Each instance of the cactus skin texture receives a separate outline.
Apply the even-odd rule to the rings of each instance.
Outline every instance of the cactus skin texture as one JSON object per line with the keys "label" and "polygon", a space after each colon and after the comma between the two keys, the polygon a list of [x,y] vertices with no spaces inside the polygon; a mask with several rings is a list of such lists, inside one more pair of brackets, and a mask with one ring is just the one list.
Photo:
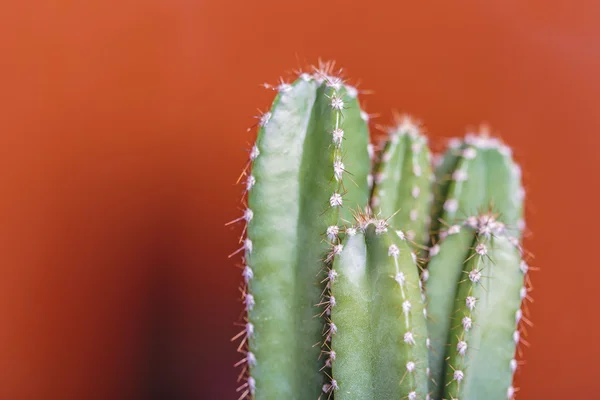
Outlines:
{"label": "cactus skin texture", "polygon": [[371,205],[378,215],[390,218],[390,225],[401,227],[409,240],[421,245],[427,245],[429,241],[429,226],[431,219],[429,214],[432,197],[432,181],[434,177],[431,166],[431,154],[427,145],[427,138],[421,134],[418,125],[407,117],[397,117],[397,126],[388,130],[389,137],[383,148],[375,177],[375,185],[371,201]]}
{"label": "cactus skin texture", "polygon": [[[449,340],[456,340],[449,331],[460,322],[455,320],[457,311],[453,303],[459,299],[459,283],[464,281],[465,260],[472,256],[476,245],[474,227],[478,226],[478,217],[473,217],[490,208],[492,214],[485,214],[490,221],[486,229],[501,229],[503,235],[509,237],[498,242],[509,240],[517,247],[522,233],[523,193],[520,169],[512,159],[510,150],[496,139],[490,139],[485,132],[481,136],[468,135],[464,142],[455,142],[450,148],[436,171],[438,182],[435,189],[437,206],[433,211],[438,228],[437,243],[431,246],[426,274],[427,305],[429,314],[428,327],[432,346],[429,357],[432,379],[431,389],[435,398],[440,398],[445,387],[443,374],[448,373],[444,360],[453,348]],[[502,283],[502,275],[498,272],[492,276]],[[512,320],[514,331],[514,313]],[[485,325],[479,328],[485,330]]]}
{"label": "cactus skin texture", "polygon": [[[257,141],[250,153],[251,173],[247,175],[248,208],[244,214],[247,236],[240,251],[244,252],[244,301],[247,317],[239,351],[245,354],[240,363],[243,369],[241,376],[245,381],[238,389],[241,398],[268,399],[317,399],[324,384],[323,363],[317,343],[321,341],[324,321],[318,317],[318,307],[325,284],[319,274],[325,269],[323,261],[332,245],[338,245],[338,234],[343,218],[350,218],[350,209],[367,206],[369,191],[367,179],[370,163],[368,152],[368,127],[358,103],[356,89],[345,85],[342,80],[329,74],[331,65],[325,65],[313,74],[303,74],[292,84],[283,83],[276,88],[278,92],[270,111],[260,118]],[[351,160],[348,167],[352,174],[346,173],[345,157]]]}
{"label": "cactus skin texture", "polygon": [[342,251],[336,255],[333,267],[329,271],[329,285],[335,306],[331,308],[331,320],[329,330],[331,340],[328,363],[332,365],[332,381],[323,388],[330,396],[333,391],[337,400],[370,399],[425,399],[428,391],[427,364],[427,330],[416,258],[406,242],[393,231],[388,232],[387,221],[367,218],[361,216],[357,227],[348,228]]}

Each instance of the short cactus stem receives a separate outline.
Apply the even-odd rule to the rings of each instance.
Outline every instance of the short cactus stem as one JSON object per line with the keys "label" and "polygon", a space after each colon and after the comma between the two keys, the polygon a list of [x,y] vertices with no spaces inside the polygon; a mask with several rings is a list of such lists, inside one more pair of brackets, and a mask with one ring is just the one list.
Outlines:
{"label": "short cactus stem", "polygon": [[426,322],[423,313],[424,307],[419,286],[418,270],[407,242],[402,240],[392,231],[384,229],[385,222],[362,216],[356,229],[356,234],[345,239],[343,252],[336,256],[332,267],[336,272],[335,281],[330,281],[331,291],[337,302],[331,313],[331,323],[335,325],[336,332],[331,339],[330,349],[335,352],[335,358],[332,362],[332,376],[340,389],[335,392],[335,399],[346,400],[361,399],[426,398],[428,390],[427,336]]}
{"label": "short cactus stem", "polygon": [[314,344],[321,342],[324,320],[334,304],[335,298],[329,296],[326,313],[320,314],[319,305],[326,283],[320,275],[326,268],[326,261],[342,247],[338,237],[342,232],[343,221],[352,218],[349,210],[367,206],[369,191],[367,180],[370,163],[368,152],[368,126],[362,118],[356,90],[333,75],[329,63],[310,74],[303,74],[292,84],[283,83],[273,87],[278,93],[270,110],[259,119],[257,140],[250,152],[250,168],[247,172],[245,188],[248,194],[248,208],[240,221],[247,223],[245,243],[240,250],[244,255],[244,303],[249,330],[244,331],[239,349],[243,354],[241,363],[243,384],[239,396],[256,399],[318,398],[324,384],[336,386],[326,382],[325,360],[320,357],[320,348]]}

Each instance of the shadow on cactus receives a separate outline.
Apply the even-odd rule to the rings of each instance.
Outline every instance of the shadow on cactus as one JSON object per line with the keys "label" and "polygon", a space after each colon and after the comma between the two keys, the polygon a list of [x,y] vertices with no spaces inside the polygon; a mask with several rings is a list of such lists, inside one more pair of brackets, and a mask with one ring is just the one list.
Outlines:
{"label": "shadow on cactus", "polygon": [[368,114],[360,107],[358,90],[333,71],[333,63],[321,63],[292,82],[279,84],[271,109],[260,117],[257,137],[244,173],[247,210],[236,220],[245,223],[240,248],[231,255],[241,254],[244,262],[243,279],[244,329],[232,339],[239,341],[239,399],[334,399],[342,400],[387,399],[514,399],[518,391],[513,387],[513,376],[520,363],[523,324],[531,324],[522,305],[531,287],[522,245],[524,192],[519,167],[514,163],[510,149],[485,131],[454,140],[432,168],[427,140],[418,124],[407,117],[399,117],[376,153],[369,143]]}

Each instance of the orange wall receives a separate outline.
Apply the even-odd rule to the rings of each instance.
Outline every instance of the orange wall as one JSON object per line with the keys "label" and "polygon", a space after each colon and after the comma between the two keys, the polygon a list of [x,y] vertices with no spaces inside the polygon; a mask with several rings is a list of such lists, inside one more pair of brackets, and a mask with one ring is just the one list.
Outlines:
{"label": "orange wall", "polygon": [[237,216],[242,187],[233,185],[244,164],[255,133],[246,133],[257,107],[264,110],[273,95],[257,85],[274,81],[285,71],[320,57],[334,59],[374,94],[365,99],[368,111],[381,113],[380,123],[389,122],[391,109],[410,112],[424,120],[434,141],[462,133],[467,126],[487,121],[511,144],[524,168],[528,198],[528,223],[533,233],[526,243],[542,270],[534,275],[533,329],[528,336],[527,365],[519,373],[520,399],[591,398],[600,390],[598,300],[600,271],[591,260],[597,247],[594,228],[599,225],[600,71],[600,8],[598,1],[380,1],[306,0],[302,2],[202,0],[40,1],[4,0],[0,22],[0,398],[13,400],[46,399],[234,399],[236,354],[229,341],[241,309],[237,302],[239,271],[227,256],[236,246],[237,229],[224,229],[223,223]]}

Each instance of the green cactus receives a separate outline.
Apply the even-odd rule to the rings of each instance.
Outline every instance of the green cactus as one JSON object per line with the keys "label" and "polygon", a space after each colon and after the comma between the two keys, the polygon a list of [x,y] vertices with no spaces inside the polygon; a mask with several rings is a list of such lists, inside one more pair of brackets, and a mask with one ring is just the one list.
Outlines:
{"label": "green cactus", "polygon": [[[399,118],[380,154],[380,162],[371,170],[372,147],[368,141],[368,115],[359,108],[357,90],[332,74],[332,64],[326,63],[290,84],[281,83],[270,111],[260,117],[257,141],[252,148],[246,176],[247,208],[238,221],[245,222],[243,246],[233,254],[243,253],[243,300],[246,310],[243,331],[238,334],[242,385],[238,387],[239,399],[334,399],[340,400],[387,399],[430,400],[512,399],[515,392],[511,382],[517,366],[515,351],[522,340],[519,322],[528,320],[521,312],[521,303],[528,295],[528,269],[521,246],[524,195],[519,167],[514,163],[510,149],[484,132],[453,141],[433,172],[427,140],[409,118]],[[419,257],[427,260],[427,269],[421,269]]]}
{"label": "green cactus", "polygon": [[427,331],[416,259],[403,236],[389,231],[387,221],[374,219],[366,215],[359,215],[357,226],[346,229],[343,251],[336,255],[334,265],[329,271],[330,303],[335,305],[331,310],[330,334],[331,343],[327,350],[328,363],[332,365],[332,380],[324,388],[325,393],[335,392],[335,398],[341,400],[350,399],[424,399],[428,391],[427,364]]}
{"label": "green cactus", "polygon": [[368,150],[368,127],[358,103],[356,89],[343,84],[341,79],[330,75],[330,64],[312,74],[303,74],[292,84],[282,83],[270,111],[262,116],[256,143],[251,151],[251,173],[247,176],[248,206],[243,218],[247,221],[247,236],[241,249],[245,255],[244,277],[246,282],[244,297],[247,314],[241,349],[244,353],[242,378],[247,379],[239,389],[242,397],[251,396],[257,399],[317,399],[324,383],[323,364],[317,343],[322,340],[323,320],[315,317],[324,287],[318,274],[324,270],[323,259],[331,246],[338,243],[338,234],[343,221],[351,218],[350,209],[367,206],[369,191],[367,177],[370,165]]}
{"label": "green cactus", "polygon": [[427,245],[429,241],[430,208],[432,197],[432,186],[433,174],[431,166],[431,154],[427,145],[427,138],[421,134],[418,126],[409,117],[401,117],[394,128],[388,130],[389,137],[383,148],[375,177],[375,185],[371,201],[371,205],[376,214],[389,217],[391,225],[402,228],[409,240],[421,245]]}
{"label": "green cactus", "polygon": [[[478,225],[477,215],[491,207],[492,213],[482,214],[480,219],[489,220],[487,224],[482,225],[482,229],[501,230],[503,236],[512,241],[515,247],[519,247],[522,226],[523,198],[519,168],[512,159],[510,150],[495,139],[490,139],[485,132],[481,136],[469,135],[464,142],[459,142],[452,145],[438,167],[436,191],[436,205],[433,212],[438,226],[446,226],[436,232],[436,238],[441,241],[430,248],[430,260],[425,273],[428,312],[430,317],[428,325],[432,348],[429,354],[429,359],[433,382],[431,389],[435,398],[440,398],[445,386],[444,374],[454,367],[444,361],[452,349],[454,337],[450,329],[457,325],[456,318],[458,311],[454,304],[460,297],[460,284],[465,278],[465,260],[471,259],[479,237],[474,230]],[[501,283],[503,278],[499,271],[492,275]],[[493,252],[487,256],[493,264]],[[494,243],[501,240],[494,237]]]}

